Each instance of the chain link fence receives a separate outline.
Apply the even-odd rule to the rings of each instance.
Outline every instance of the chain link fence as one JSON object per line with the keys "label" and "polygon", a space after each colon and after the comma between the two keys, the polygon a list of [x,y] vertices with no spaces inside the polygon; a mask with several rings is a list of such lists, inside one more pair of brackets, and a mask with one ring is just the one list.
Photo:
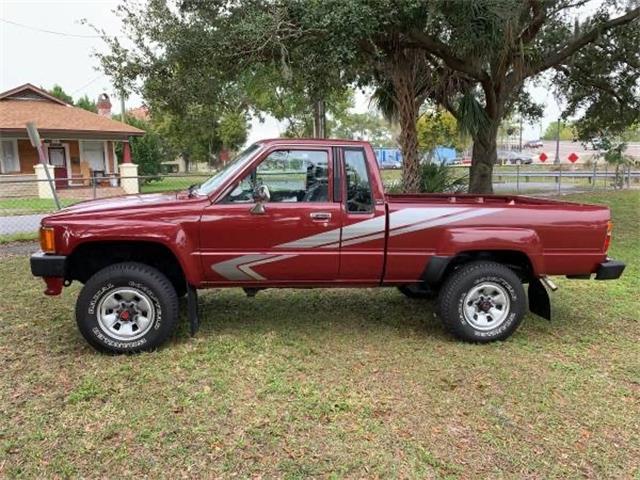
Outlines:
{"label": "chain link fence", "polygon": [[[23,175],[21,176],[7,176],[0,180],[0,242],[35,238],[42,218],[56,211],[57,207],[48,180],[37,180],[34,175]],[[69,187],[67,183],[78,179],[57,178],[53,179],[58,200],[62,208],[86,201],[126,195],[123,185],[127,182],[137,182],[140,194],[186,190],[189,186],[204,182],[212,173],[202,173],[174,174],[154,176],[118,177],[91,177],[83,178],[83,184]]]}
{"label": "chain link fence", "polygon": [[[594,162],[587,164],[562,164],[496,165],[493,170],[492,177],[493,189],[496,194],[515,194],[544,196],[593,191],[602,191],[640,187],[640,168],[630,165],[622,165],[617,168],[605,163]],[[469,165],[451,165],[446,167],[446,179],[433,182],[444,187],[440,190],[449,193],[454,193],[467,190],[469,179]],[[382,170],[383,183],[387,192],[397,192],[401,191],[402,170]]]}
{"label": "chain link fence", "polygon": [[[640,187],[640,169],[632,166],[622,166],[617,169],[605,163],[570,165],[521,165],[495,166],[492,177],[495,194],[512,193],[531,195],[551,195],[598,190],[602,191]],[[0,242],[36,238],[41,219],[57,209],[47,180],[38,180],[32,175],[13,177],[8,176],[0,178]],[[63,208],[84,201],[125,195],[123,185],[128,181],[137,181],[140,193],[149,193],[185,190],[192,185],[201,183],[211,176],[212,172],[182,174],[164,174],[160,176],[116,177],[93,177],[84,179],[83,185],[68,187],[69,179],[59,178],[54,179],[60,204]],[[444,191],[466,191],[469,175],[469,167],[465,165],[446,166],[448,179],[442,184]],[[382,170],[383,182],[387,191],[398,191],[401,186],[402,170]],[[39,198],[45,196],[52,198]]]}
{"label": "chain link fence", "polygon": [[494,169],[492,180],[495,193],[513,193],[531,195],[548,195],[595,191],[602,191],[629,188],[640,185],[640,169],[635,168],[631,165],[612,166],[604,162],[594,162],[589,164],[516,165],[512,166],[501,166]]}

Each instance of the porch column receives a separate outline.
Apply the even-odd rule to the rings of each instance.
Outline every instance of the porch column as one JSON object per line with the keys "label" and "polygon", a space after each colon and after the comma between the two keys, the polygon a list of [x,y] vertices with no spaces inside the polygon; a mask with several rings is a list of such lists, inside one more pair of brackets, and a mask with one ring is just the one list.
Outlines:
{"label": "porch column", "polygon": [[130,146],[128,141],[124,141],[123,144],[123,163],[127,164],[132,163],[131,156]]}
{"label": "porch column", "polygon": [[123,141],[123,163],[119,165],[119,169],[121,185],[126,194],[138,194],[139,192],[138,165],[132,162],[130,146],[128,141]]}
{"label": "porch column", "polygon": [[56,188],[55,182],[49,183],[45,169],[47,169],[52,179],[54,178],[54,167],[48,164],[37,163],[39,164],[34,165],[34,170],[38,181],[37,182],[38,197],[41,199],[53,199],[54,195],[51,187]]}

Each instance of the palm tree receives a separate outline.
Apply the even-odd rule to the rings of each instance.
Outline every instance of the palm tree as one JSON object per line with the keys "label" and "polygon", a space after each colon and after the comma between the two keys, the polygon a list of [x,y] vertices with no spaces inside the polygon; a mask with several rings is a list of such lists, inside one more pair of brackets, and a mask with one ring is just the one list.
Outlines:
{"label": "palm tree", "polygon": [[418,150],[417,122],[420,114],[420,109],[432,90],[432,69],[424,53],[416,50],[405,48],[400,48],[397,43],[390,42],[377,65],[376,74],[376,87],[372,99],[387,121],[399,123],[400,129],[399,142],[403,157],[402,185],[405,192],[412,193],[420,192],[421,187],[420,162]]}

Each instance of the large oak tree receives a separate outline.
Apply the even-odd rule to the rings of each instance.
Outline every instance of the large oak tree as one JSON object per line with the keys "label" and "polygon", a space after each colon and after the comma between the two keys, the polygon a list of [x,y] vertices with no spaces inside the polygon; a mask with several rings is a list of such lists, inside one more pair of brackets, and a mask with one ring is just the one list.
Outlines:
{"label": "large oak tree", "polygon": [[142,7],[132,4],[121,8],[128,36],[134,44],[134,49],[124,49],[117,39],[109,39],[111,52],[101,58],[106,70],[119,80],[141,78],[143,93],[163,105],[178,107],[186,101],[244,105],[258,110],[278,103],[254,94],[294,95],[305,100],[315,114],[316,134],[320,136],[325,99],[348,84],[371,85],[382,91],[401,125],[400,141],[405,160],[404,186],[409,192],[419,189],[419,162],[416,123],[422,102],[431,101],[450,111],[474,141],[469,190],[485,194],[492,191],[491,176],[496,157],[496,141],[500,122],[516,110],[523,114],[537,110],[526,93],[527,82],[543,78],[560,87],[574,113],[588,112],[582,132],[586,135],[613,118],[610,129],[622,128],[638,118],[638,21],[640,9],[635,1],[608,0],[594,9],[592,1],[580,0],[250,0],[239,2],[184,0],[168,3],[163,0],[151,0]]}

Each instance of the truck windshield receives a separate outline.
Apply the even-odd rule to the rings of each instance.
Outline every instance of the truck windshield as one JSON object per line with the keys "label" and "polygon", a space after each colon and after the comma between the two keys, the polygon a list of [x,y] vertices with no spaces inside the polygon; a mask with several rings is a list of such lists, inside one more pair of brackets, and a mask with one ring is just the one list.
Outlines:
{"label": "truck windshield", "polygon": [[195,191],[198,195],[208,195],[220,187],[225,181],[233,176],[238,172],[254,158],[254,156],[262,147],[261,143],[256,143],[249,146],[213,176],[201,184]]}

